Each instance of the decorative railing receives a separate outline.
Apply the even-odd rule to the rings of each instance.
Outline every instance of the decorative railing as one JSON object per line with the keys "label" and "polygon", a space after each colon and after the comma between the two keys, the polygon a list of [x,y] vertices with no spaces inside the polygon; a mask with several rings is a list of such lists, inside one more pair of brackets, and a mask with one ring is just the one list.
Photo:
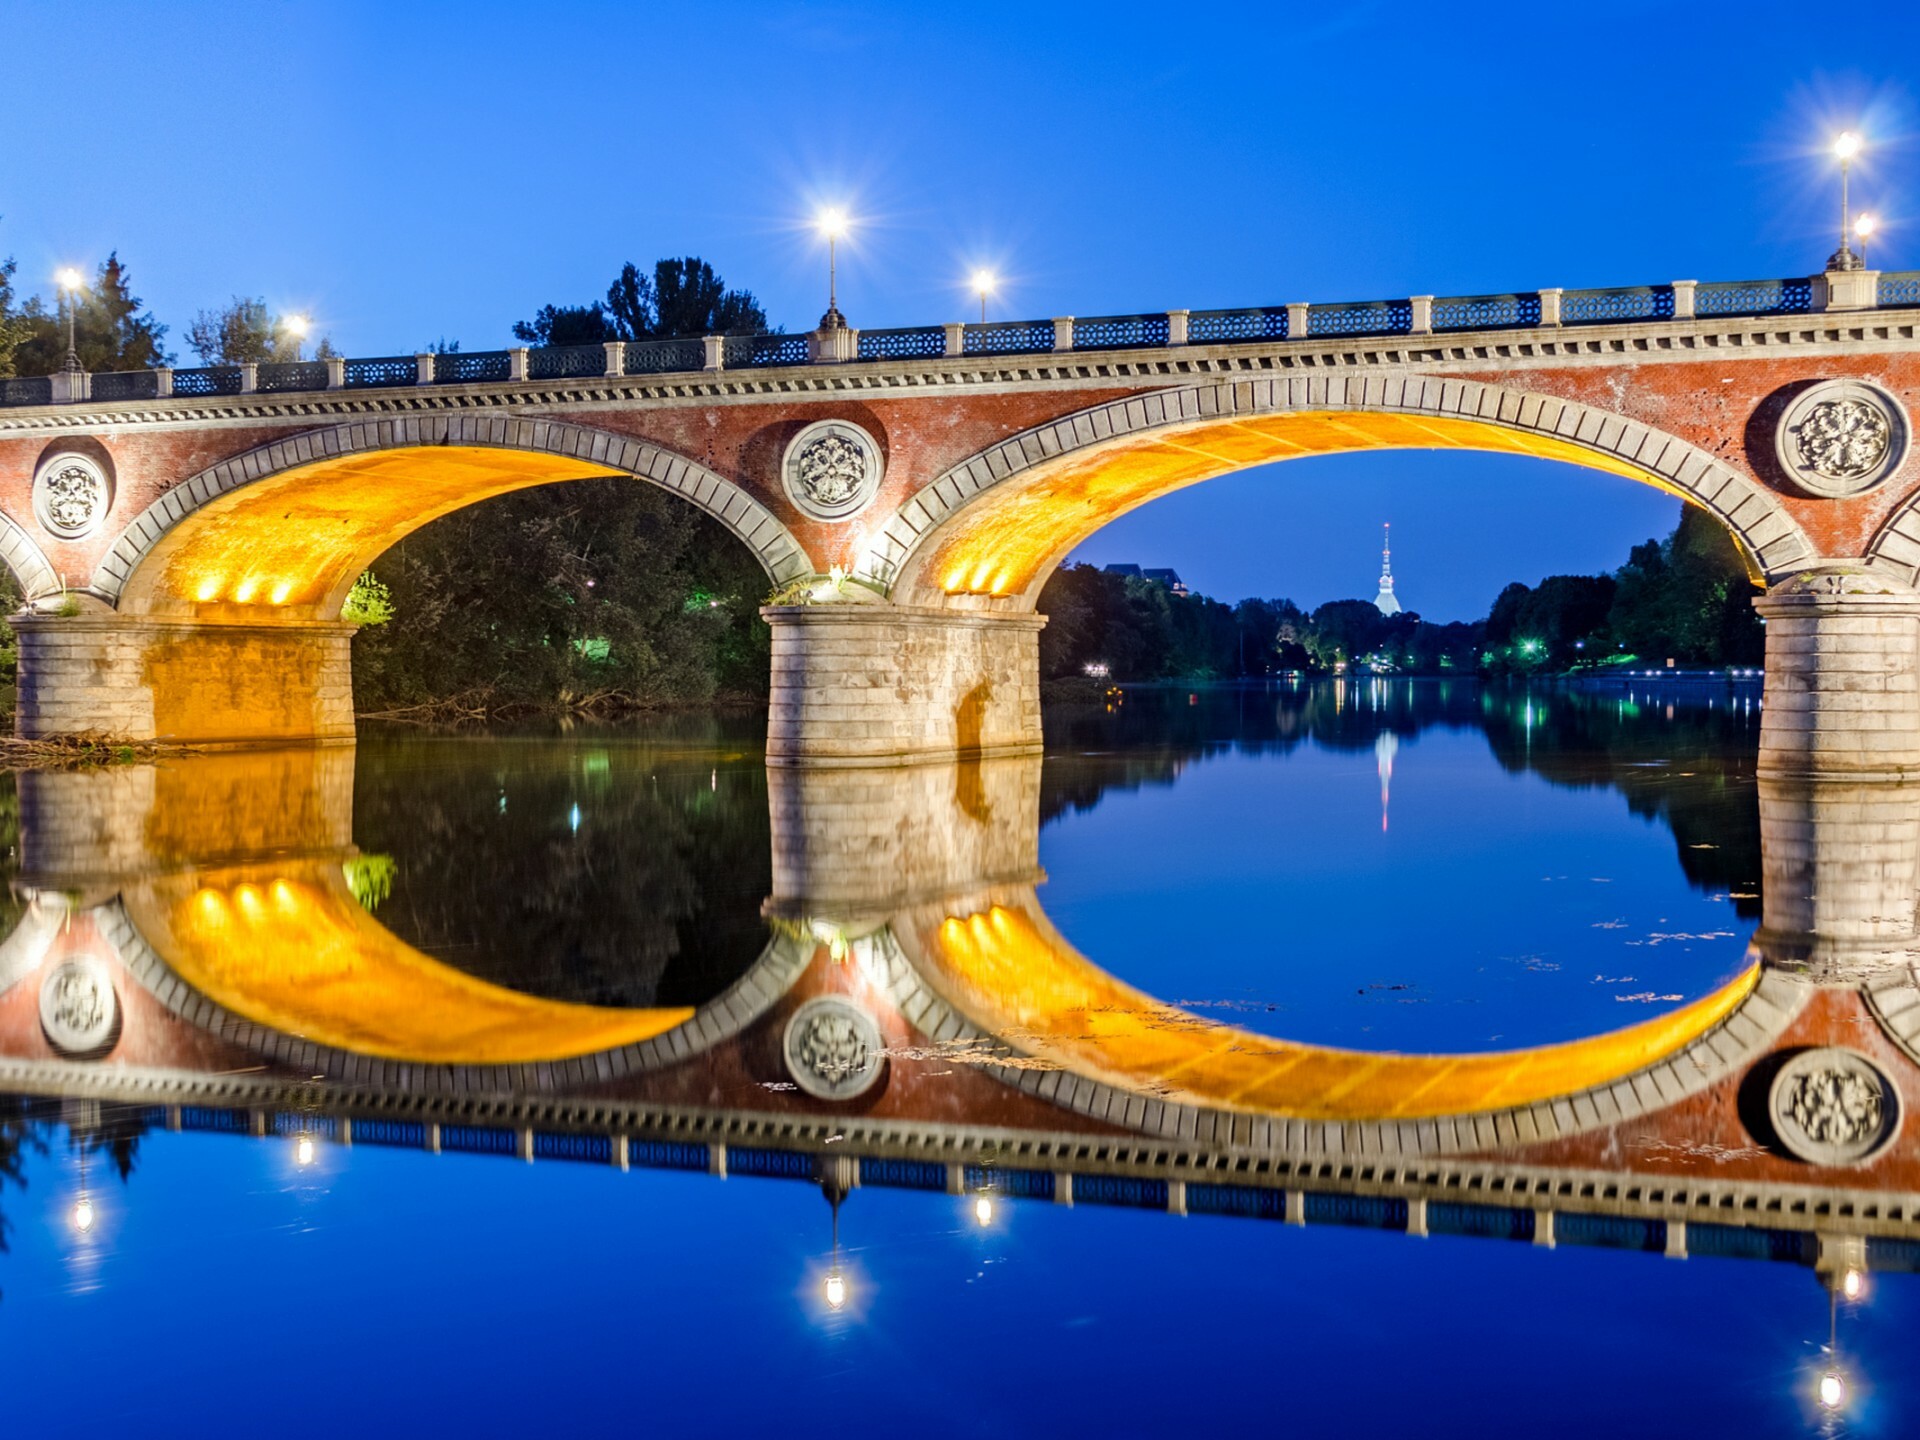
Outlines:
{"label": "decorative railing", "polygon": [[1411,325],[1411,304],[1405,300],[1309,306],[1307,333],[1308,337],[1391,335],[1408,333]]}
{"label": "decorative railing", "polygon": [[216,366],[198,369],[176,370],[172,372],[172,392],[173,396],[200,397],[242,394],[244,374],[241,366]]}
{"label": "decorative railing", "polygon": [[1439,298],[1431,303],[1431,324],[1434,331],[1532,327],[1542,323],[1542,303],[1538,294],[1511,294]]}
{"label": "decorative railing", "polygon": [[[851,348],[826,343],[818,359],[893,362],[1076,351],[1440,334],[1713,318],[1807,314],[1814,309],[1815,279],[1790,278],[1449,297],[1418,297],[1338,304],[1314,304],[873,329],[845,332]],[[815,362],[812,337],[804,334],[766,334],[441,354],[0,379],[0,408],[82,401],[113,402],[406,386],[601,379],[613,368],[626,377],[701,372],[716,362],[720,369],[800,365]],[[1920,307],[1920,271],[1880,273],[1876,301],[1880,307]]]}
{"label": "decorative railing", "polygon": [[329,367],[325,361],[262,364],[257,367],[255,389],[262,392],[277,392],[318,390],[327,388]]}
{"label": "decorative railing", "polygon": [[1039,353],[1054,350],[1055,327],[1052,321],[1014,321],[965,326],[963,337],[963,353],[971,355],[1025,353]]}
{"label": "decorative railing", "polygon": [[1074,349],[1114,349],[1166,345],[1169,338],[1169,317],[1166,313],[1083,319],[1075,319],[1072,332]]}
{"label": "decorative railing", "polygon": [[730,368],[807,363],[810,358],[807,336],[803,335],[758,335],[727,337],[723,344],[723,365]]}
{"label": "decorative railing", "polygon": [[529,350],[528,379],[539,380],[604,377],[607,367],[607,352],[604,344],[590,344]]}
{"label": "decorative railing", "polygon": [[858,332],[857,359],[880,359],[935,358],[945,355],[946,330],[943,325],[904,328],[863,330]]}
{"label": "decorative railing", "polygon": [[1811,309],[1812,291],[1811,281],[1787,279],[1705,283],[1699,284],[1695,289],[1694,311],[1697,316],[1729,316],[1804,313]]}
{"label": "decorative railing", "polygon": [[1188,325],[1188,341],[1193,344],[1285,339],[1289,337],[1289,317],[1285,307],[1256,307],[1239,309],[1191,311]]}
{"label": "decorative railing", "polygon": [[399,357],[384,357],[346,361],[344,367],[344,384],[350,388],[375,388],[418,384],[418,365],[414,356]]}
{"label": "decorative railing", "polygon": [[433,379],[436,384],[480,383],[504,381],[511,378],[512,366],[509,351],[494,351],[438,353],[433,358]]}
{"label": "decorative railing", "polygon": [[1881,275],[1878,284],[1877,303],[1882,306],[1909,306],[1920,305],[1920,271],[1886,272]]}
{"label": "decorative railing", "polygon": [[624,346],[623,373],[627,375],[641,375],[699,370],[704,368],[706,349],[704,341],[696,338],[646,342],[629,342]]}
{"label": "decorative railing", "polygon": [[91,377],[91,398],[100,401],[125,401],[157,398],[160,392],[160,370],[149,370],[98,374]]}
{"label": "decorative railing", "polygon": [[1561,304],[1561,324],[1577,324],[1672,318],[1674,313],[1674,288],[1669,285],[1580,290],[1563,292]]}

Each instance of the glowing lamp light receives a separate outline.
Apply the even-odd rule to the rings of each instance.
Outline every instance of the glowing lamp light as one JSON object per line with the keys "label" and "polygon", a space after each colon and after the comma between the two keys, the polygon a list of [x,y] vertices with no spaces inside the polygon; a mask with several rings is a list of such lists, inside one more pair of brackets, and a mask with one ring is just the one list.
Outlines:
{"label": "glowing lamp light", "polygon": [[1865,1277],[1861,1271],[1856,1268],[1849,1268],[1844,1273],[1841,1283],[1841,1292],[1848,1301],[1857,1301],[1865,1292]]}
{"label": "glowing lamp light", "polygon": [[315,1142],[311,1136],[303,1135],[297,1139],[295,1150],[295,1160],[297,1165],[302,1168],[311,1166],[316,1156]]}
{"label": "glowing lamp light", "polygon": [[1817,1387],[1817,1397],[1821,1406],[1828,1411],[1837,1411],[1844,1406],[1847,1396],[1846,1386],[1843,1378],[1838,1371],[1829,1371],[1820,1377]]}
{"label": "glowing lamp light", "polygon": [[94,1204],[88,1195],[82,1193],[74,1204],[70,1216],[71,1225],[76,1232],[82,1235],[88,1234],[95,1224],[96,1216]]}
{"label": "glowing lamp light", "polygon": [[975,272],[972,277],[972,286],[975,292],[983,297],[993,294],[996,284],[996,278],[992,272],[984,269]]}
{"label": "glowing lamp light", "polygon": [[54,278],[59,288],[71,292],[78,291],[84,287],[84,278],[79,270],[73,267],[64,267],[57,271]]}
{"label": "glowing lamp light", "polygon": [[1870,214],[1863,214],[1855,218],[1854,226],[1855,234],[1863,239],[1872,235],[1877,227],[1877,218]]}
{"label": "glowing lamp light", "polygon": [[847,232],[849,225],[848,217],[844,209],[834,207],[821,210],[816,216],[815,224],[825,238],[836,240],[843,237]]}
{"label": "glowing lamp light", "polygon": [[981,1195],[976,1198],[974,1209],[974,1213],[978,1224],[983,1228],[991,1225],[994,1212],[993,1202],[990,1196]]}
{"label": "glowing lamp light", "polygon": [[1844,161],[1850,160],[1858,154],[1862,147],[1862,139],[1856,132],[1844,131],[1833,142],[1833,152],[1836,157]]}
{"label": "glowing lamp light", "polygon": [[824,1297],[829,1308],[836,1311],[840,1310],[846,1302],[847,1292],[845,1280],[837,1271],[828,1275],[824,1285]]}
{"label": "glowing lamp light", "polygon": [[308,318],[302,315],[291,315],[283,318],[281,324],[288,335],[296,339],[305,339],[310,329],[310,322]]}

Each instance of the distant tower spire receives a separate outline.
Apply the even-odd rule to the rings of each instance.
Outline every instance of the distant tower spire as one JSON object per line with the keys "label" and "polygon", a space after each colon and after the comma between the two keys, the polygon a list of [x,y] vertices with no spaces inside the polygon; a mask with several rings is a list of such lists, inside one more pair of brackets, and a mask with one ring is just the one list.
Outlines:
{"label": "distant tower spire", "polygon": [[1402,608],[1395,595],[1390,563],[1390,522],[1383,525],[1383,550],[1379,592],[1374,603],[1384,615],[1400,614]]}

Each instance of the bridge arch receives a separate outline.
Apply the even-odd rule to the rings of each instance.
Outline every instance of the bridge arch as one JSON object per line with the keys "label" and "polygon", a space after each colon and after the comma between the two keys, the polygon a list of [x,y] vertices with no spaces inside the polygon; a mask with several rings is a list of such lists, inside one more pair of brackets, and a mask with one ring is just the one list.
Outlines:
{"label": "bridge arch", "polygon": [[91,590],[126,614],[241,621],[337,619],[355,577],[398,539],[434,519],[496,495],[565,479],[627,476],[675,493],[713,517],[747,546],[776,585],[812,571],[812,561],[784,524],[742,488],[697,462],[650,443],[569,423],[480,413],[369,421],[304,432],[232,457],[171,488],[130,524],[93,574]]}
{"label": "bridge arch", "polygon": [[1171,491],[1239,469],[1309,455],[1387,448],[1456,448],[1515,453],[1570,462],[1653,485],[1713,513],[1737,540],[1757,578],[1773,578],[1816,559],[1817,549],[1775,495],[1704,450],[1665,432],[1588,404],[1483,382],[1406,375],[1315,375],[1181,387],[1105,403],[1020,433],[954,466],[894,514],[870,547],[865,575],[904,604],[1031,611],[1048,576],[1075,546],[1112,519]]}
{"label": "bridge arch", "polygon": [[4,563],[20,586],[25,597],[30,601],[53,593],[62,588],[61,578],[53,569],[45,554],[27,532],[9,517],[0,513],[0,563]]}

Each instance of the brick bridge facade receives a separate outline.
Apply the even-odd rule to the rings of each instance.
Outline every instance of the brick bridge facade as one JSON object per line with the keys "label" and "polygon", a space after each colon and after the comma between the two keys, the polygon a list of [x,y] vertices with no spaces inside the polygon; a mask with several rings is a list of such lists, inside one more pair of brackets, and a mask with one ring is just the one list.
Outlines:
{"label": "brick bridge facade", "polygon": [[1784,775],[1900,775],[1920,768],[1920,483],[1908,417],[1920,393],[1920,284],[1857,270],[1768,285],[1698,286],[1342,306],[683,342],[483,355],[0,382],[0,553],[23,585],[19,727],[26,736],[84,733],[211,744],[352,738],[348,591],[361,570],[411,529],[472,502],[526,486],[589,476],[628,476],[678,492],[749,545],[769,575],[775,662],[769,751],[777,763],[861,763],[1030,750],[1039,744],[1036,596],[1074,545],[1120,513],[1210,476],[1292,457],[1383,448],[1463,448],[1555,458],[1657,486],[1715,514],[1747,555],[1768,627],[1765,768]]}

